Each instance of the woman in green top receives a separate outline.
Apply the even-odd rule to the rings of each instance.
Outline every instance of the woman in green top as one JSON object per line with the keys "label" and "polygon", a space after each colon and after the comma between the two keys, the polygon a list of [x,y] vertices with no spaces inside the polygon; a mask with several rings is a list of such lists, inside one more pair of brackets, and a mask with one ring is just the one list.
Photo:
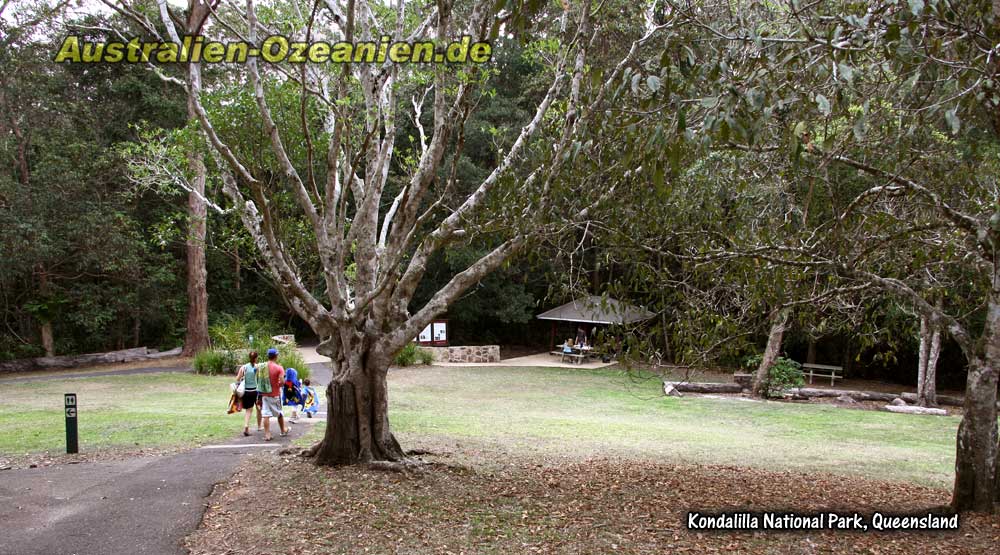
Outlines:
{"label": "woman in green top", "polygon": [[257,430],[259,431],[261,427],[261,412],[260,407],[257,403],[258,397],[255,366],[257,361],[258,355],[256,351],[249,352],[249,363],[242,366],[239,370],[236,379],[237,384],[242,381],[244,388],[244,392],[242,398],[242,406],[245,412],[245,419],[243,432],[244,436],[249,436],[249,426],[251,415],[255,406],[257,409]]}

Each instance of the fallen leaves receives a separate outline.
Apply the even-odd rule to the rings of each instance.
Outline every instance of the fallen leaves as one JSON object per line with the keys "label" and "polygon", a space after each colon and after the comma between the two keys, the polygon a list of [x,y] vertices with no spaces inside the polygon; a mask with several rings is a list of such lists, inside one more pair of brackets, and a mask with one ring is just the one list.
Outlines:
{"label": "fallen leaves", "polygon": [[752,554],[795,553],[824,554],[887,553],[956,554],[994,553],[1000,534],[1000,516],[964,514],[960,532],[868,533],[835,531],[695,533],[685,529],[686,512],[737,510],[904,512],[938,507],[948,502],[947,491],[901,483],[811,473],[777,472],[732,466],[669,465],[625,459],[546,459],[543,465],[536,459],[495,453],[484,458],[465,459],[462,453],[443,453],[432,458],[451,458],[446,465],[438,461],[420,473],[371,472],[361,467],[321,468],[301,459],[259,455],[247,461],[232,481],[217,488],[201,528],[187,540],[192,554],[219,553],[219,546],[247,554],[310,553],[581,553],[739,553]]}

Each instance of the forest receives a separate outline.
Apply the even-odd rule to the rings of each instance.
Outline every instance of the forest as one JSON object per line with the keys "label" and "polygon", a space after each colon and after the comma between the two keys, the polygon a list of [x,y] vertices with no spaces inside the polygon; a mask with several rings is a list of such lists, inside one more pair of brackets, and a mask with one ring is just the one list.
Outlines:
{"label": "forest", "polygon": [[[453,344],[544,347],[549,338],[534,315],[581,295],[604,295],[648,308],[656,317],[627,331],[629,356],[642,365],[732,369],[760,354],[755,371],[766,374],[780,357],[843,365],[847,376],[918,386],[921,404],[933,404],[936,389],[966,391],[965,418],[959,432],[955,507],[983,507],[996,499],[996,369],[1000,363],[1000,280],[995,257],[1000,236],[998,43],[1000,14],[996,3],[935,1],[818,2],[444,2],[421,5],[319,2],[5,2],[0,6],[0,212],[5,229],[0,240],[0,295],[3,299],[0,360],[104,351],[142,345],[194,354],[210,346],[212,325],[232,318],[266,316],[303,339],[314,340],[335,367],[327,395],[337,415],[313,454],[324,464],[404,458],[388,425],[385,375],[393,357],[433,318],[448,317]],[[474,37],[494,45],[487,64],[272,64],[251,58],[246,64],[51,63],[67,34],[95,43],[131,37],[180,43],[180,35],[257,43],[279,32],[309,41]]]}

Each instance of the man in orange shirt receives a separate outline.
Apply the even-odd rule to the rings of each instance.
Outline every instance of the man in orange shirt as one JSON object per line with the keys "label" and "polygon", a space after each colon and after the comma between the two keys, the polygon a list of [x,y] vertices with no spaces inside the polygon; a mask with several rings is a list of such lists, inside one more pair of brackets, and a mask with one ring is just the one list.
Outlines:
{"label": "man in orange shirt", "polygon": [[272,438],[270,431],[270,418],[276,415],[282,436],[286,436],[288,432],[284,421],[280,396],[284,380],[284,368],[277,363],[278,351],[272,348],[267,351],[268,363],[268,373],[271,384],[271,392],[261,394],[262,400],[261,414],[264,420],[264,440],[269,442]]}

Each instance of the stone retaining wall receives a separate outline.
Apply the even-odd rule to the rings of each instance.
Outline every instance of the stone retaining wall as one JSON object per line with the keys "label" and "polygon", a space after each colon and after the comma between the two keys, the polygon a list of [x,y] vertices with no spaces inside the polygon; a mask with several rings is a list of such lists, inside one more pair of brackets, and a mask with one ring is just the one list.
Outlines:
{"label": "stone retaining wall", "polygon": [[435,362],[464,363],[492,363],[500,361],[500,350],[499,345],[488,345],[484,346],[464,346],[442,347],[420,347],[420,348],[431,352]]}

